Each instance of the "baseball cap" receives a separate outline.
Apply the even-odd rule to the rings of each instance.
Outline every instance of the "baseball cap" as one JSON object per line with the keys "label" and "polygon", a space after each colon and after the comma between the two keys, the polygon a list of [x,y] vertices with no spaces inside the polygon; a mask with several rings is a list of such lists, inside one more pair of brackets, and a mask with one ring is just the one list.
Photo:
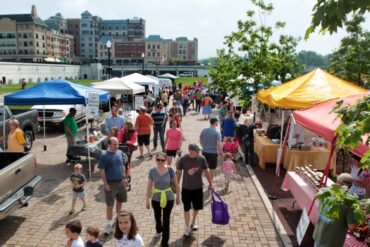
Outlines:
{"label": "baseball cap", "polygon": [[144,106],[140,106],[140,108],[139,109],[143,111],[147,111],[147,108]]}
{"label": "baseball cap", "polygon": [[190,150],[197,151],[201,151],[201,149],[198,144],[194,143],[190,143],[192,144],[189,144],[188,149]]}

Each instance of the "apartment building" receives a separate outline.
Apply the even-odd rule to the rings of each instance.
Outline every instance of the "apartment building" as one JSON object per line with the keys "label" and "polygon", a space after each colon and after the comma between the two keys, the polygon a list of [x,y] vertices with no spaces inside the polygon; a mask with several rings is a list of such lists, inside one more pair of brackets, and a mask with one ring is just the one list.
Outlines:
{"label": "apartment building", "polygon": [[48,26],[38,17],[36,7],[32,6],[31,14],[18,14],[0,15],[0,59],[3,61],[37,62],[42,62],[43,58],[46,54],[46,31],[48,30]]}
{"label": "apartment building", "polygon": [[74,61],[74,37],[71,35],[66,34],[62,34],[54,30],[50,30],[46,32],[46,45],[47,57],[44,59],[48,62],[52,62],[71,63]]}
{"label": "apartment building", "polygon": [[128,34],[127,35],[128,39],[126,40],[131,41],[140,40],[145,39],[145,20],[141,18],[134,17],[133,19],[129,19],[125,20],[127,21]]}
{"label": "apartment building", "polygon": [[67,32],[68,34],[73,36],[74,38],[74,45],[73,47],[75,63],[80,61],[80,19],[67,19]]}
{"label": "apartment building", "polygon": [[169,63],[168,56],[169,55],[168,48],[169,48],[168,44],[169,44],[166,40],[162,39],[160,35],[149,35],[147,39],[145,41],[145,63],[149,64],[160,65],[167,64]]}
{"label": "apartment building", "polygon": [[168,49],[169,54],[168,55],[170,64],[195,64],[198,60],[198,41],[195,37],[193,40],[190,40],[186,37],[180,37],[175,40],[168,40],[167,43],[168,41],[169,51]]}
{"label": "apartment building", "polygon": [[99,16],[92,16],[91,12],[86,11],[81,14],[80,29],[80,58],[83,63],[96,62],[98,58],[97,53],[97,44],[100,38],[100,28],[102,20]]}
{"label": "apartment building", "polygon": [[59,13],[58,13],[54,16],[52,16],[48,18],[48,19],[44,21],[49,28],[56,31],[61,34],[66,34],[68,33],[68,29],[67,20]]}
{"label": "apartment building", "polygon": [[111,36],[102,36],[98,42],[97,45],[98,62],[104,65],[108,65],[108,51],[107,42],[110,41],[111,43],[111,48],[109,49],[110,55],[109,60],[110,58],[110,64],[114,64],[114,53],[115,49],[113,43],[113,37]]}

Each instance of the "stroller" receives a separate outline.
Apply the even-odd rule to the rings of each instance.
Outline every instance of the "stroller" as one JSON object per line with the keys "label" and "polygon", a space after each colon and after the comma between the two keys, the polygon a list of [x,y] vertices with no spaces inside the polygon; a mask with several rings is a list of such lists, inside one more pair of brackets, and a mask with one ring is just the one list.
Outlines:
{"label": "stroller", "polygon": [[233,159],[235,162],[238,158],[241,159],[243,158],[239,155],[238,147],[239,149],[240,144],[238,139],[234,137],[235,138],[229,137],[227,137],[224,142],[224,145],[223,150],[225,153],[228,152],[232,154],[233,158]]}

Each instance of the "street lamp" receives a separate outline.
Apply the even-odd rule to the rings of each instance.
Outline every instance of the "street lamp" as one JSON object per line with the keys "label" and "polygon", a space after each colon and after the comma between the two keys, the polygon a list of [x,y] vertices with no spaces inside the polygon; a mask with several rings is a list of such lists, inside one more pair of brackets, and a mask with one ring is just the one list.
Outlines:
{"label": "street lamp", "polygon": [[107,70],[108,74],[108,79],[110,79],[111,72],[110,63],[110,51],[112,44],[110,40],[109,39],[106,43],[106,46],[108,50],[108,66]]}
{"label": "street lamp", "polygon": [[145,56],[144,51],[141,55],[142,59],[142,74],[144,74],[144,58]]}

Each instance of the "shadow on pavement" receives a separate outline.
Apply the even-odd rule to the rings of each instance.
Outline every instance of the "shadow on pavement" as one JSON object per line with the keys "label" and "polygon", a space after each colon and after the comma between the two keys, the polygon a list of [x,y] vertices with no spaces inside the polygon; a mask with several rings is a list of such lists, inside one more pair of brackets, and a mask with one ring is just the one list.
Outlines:
{"label": "shadow on pavement", "polygon": [[220,247],[224,246],[225,242],[225,240],[215,235],[212,235],[207,238],[207,239],[203,241],[202,246],[216,247]]}
{"label": "shadow on pavement", "polygon": [[94,194],[94,197],[96,202],[100,202],[105,203],[105,199],[104,186],[102,183],[100,186],[99,184],[98,191],[98,192]]}
{"label": "shadow on pavement", "polygon": [[12,216],[10,215],[0,221],[0,246],[4,246],[8,239],[9,239],[16,233],[18,229],[26,219],[25,217]]}
{"label": "shadow on pavement", "polygon": [[180,246],[187,247],[196,246],[193,244],[196,239],[194,236],[190,236],[192,237],[186,238],[182,237],[178,239],[174,242],[169,244],[169,246],[174,247]]}
{"label": "shadow on pavement", "polygon": [[159,242],[161,238],[159,238],[153,237],[149,243],[148,246],[156,246]]}
{"label": "shadow on pavement", "polygon": [[[79,213],[80,213],[79,211],[72,215],[67,214],[63,216],[59,219],[56,220],[52,222],[49,228],[49,231],[54,231],[58,229],[59,228],[64,228],[65,225],[72,220],[73,220],[79,217]],[[66,213],[68,213],[67,211]]]}

